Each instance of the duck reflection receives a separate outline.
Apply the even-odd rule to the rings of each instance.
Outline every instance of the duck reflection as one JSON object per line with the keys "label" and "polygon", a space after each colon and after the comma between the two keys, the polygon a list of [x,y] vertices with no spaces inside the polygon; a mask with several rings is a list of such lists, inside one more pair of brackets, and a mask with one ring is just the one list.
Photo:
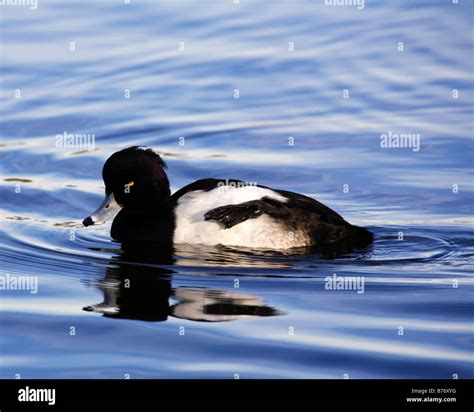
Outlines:
{"label": "duck reflection", "polygon": [[123,245],[121,254],[113,258],[109,263],[105,277],[93,284],[103,292],[104,296],[103,302],[82,308],[86,311],[101,313],[106,317],[158,322],[167,320],[169,316],[196,321],[209,322],[215,322],[228,321],[251,317],[272,316],[283,314],[276,309],[263,304],[261,298],[256,296],[221,290],[190,287],[172,287],[172,276],[174,271],[163,266],[174,264],[173,249],[160,247],[154,248],[149,245],[133,245],[133,247]]}

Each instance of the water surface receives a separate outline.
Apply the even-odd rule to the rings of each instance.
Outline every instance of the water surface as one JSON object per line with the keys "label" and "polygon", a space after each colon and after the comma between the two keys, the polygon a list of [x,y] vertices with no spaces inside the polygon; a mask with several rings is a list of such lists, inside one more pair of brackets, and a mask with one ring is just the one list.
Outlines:
{"label": "water surface", "polygon": [[[473,264],[474,250],[473,209],[473,6],[469,2],[431,1],[365,2],[365,8],[325,6],[323,1],[163,1],[42,1],[37,8],[0,6],[1,107],[0,256],[2,277],[36,277],[39,291],[1,290],[0,378],[36,378],[306,378],[473,378]],[[134,144],[151,146],[165,157],[173,191],[201,177],[234,178],[313,196],[342,214],[349,222],[367,227],[376,235],[372,247],[334,257],[299,251],[285,253],[217,247],[177,245],[174,250],[152,249],[124,250],[109,237],[109,226],[84,228],[79,223],[94,210],[103,197],[102,164],[111,153]],[[382,148],[379,137],[390,132],[420,135],[420,147]],[[334,275],[364,278],[364,290],[326,290],[327,278]],[[94,135],[94,147],[58,147],[58,134]]]}

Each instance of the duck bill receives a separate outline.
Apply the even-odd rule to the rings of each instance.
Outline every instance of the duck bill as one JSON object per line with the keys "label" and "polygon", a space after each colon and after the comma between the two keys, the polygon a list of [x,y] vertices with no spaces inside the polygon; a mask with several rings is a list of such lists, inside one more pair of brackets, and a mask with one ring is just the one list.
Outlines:
{"label": "duck bill", "polygon": [[86,226],[101,224],[105,223],[108,220],[116,216],[117,214],[122,208],[116,201],[113,192],[107,196],[97,210],[92,214],[83,220],[83,225]]}

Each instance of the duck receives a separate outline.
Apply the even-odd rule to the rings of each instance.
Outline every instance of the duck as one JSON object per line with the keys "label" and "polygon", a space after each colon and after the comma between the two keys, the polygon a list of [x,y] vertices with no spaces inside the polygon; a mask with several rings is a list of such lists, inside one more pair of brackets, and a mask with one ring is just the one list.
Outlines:
{"label": "duck", "polygon": [[114,153],[107,159],[103,167],[102,175],[105,186],[105,199],[95,212],[83,220],[83,226],[99,225],[113,218],[110,234],[116,241],[128,244],[136,242],[157,242],[169,245],[186,244],[216,245],[271,250],[286,250],[296,248],[321,247],[329,248],[343,245],[350,248],[368,246],[373,240],[373,234],[365,228],[352,225],[332,209],[311,197],[289,191],[276,189],[236,179],[203,178],[187,185],[171,194],[170,185],[166,171],[167,165],[160,155],[150,147],[132,146]]}

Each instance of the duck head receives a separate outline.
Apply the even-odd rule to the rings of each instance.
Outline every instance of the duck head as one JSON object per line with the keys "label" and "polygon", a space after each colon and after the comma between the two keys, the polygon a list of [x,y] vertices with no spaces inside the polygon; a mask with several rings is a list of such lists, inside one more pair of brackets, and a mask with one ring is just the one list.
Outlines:
{"label": "duck head", "polygon": [[108,158],[104,165],[102,172],[106,195],[104,200],[96,211],[82,221],[85,226],[103,223],[116,216],[121,209],[126,209],[129,213],[146,214],[151,213],[170,198],[169,182],[165,171],[166,165],[159,155],[151,149],[134,146],[115,153]]}

